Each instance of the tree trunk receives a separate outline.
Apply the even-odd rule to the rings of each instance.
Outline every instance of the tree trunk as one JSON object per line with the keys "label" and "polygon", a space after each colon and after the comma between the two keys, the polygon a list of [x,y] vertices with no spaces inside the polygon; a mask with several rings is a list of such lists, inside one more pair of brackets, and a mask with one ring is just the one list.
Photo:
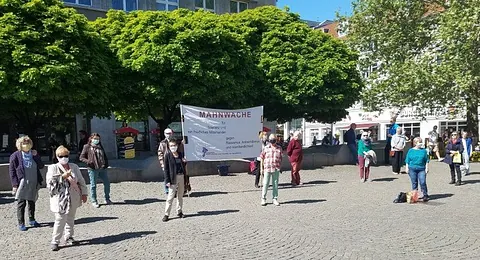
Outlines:
{"label": "tree trunk", "polygon": [[474,137],[478,137],[479,135],[479,130],[478,123],[479,125],[478,110],[479,99],[477,96],[473,95],[473,97],[468,98],[467,101],[467,130],[472,133]]}

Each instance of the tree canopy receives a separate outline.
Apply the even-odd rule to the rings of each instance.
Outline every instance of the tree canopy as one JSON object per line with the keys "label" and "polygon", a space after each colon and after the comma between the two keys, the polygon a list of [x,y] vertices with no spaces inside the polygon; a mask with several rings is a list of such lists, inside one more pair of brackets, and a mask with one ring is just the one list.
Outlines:
{"label": "tree canopy", "polygon": [[76,13],[74,9],[64,7],[62,3],[56,0],[9,0],[0,2],[0,101],[3,112],[14,116],[22,126],[26,128],[29,134],[34,134],[36,127],[44,122],[55,118],[84,112],[90,115],[108,116],[112,110],[113,89],[110,83],[110,63],[112,59],[107,48],[84,16]]}
{"label": "tree canopy", "polygon": [[[414,106],[423,111],[454,106],[462,108],[467,107],[468,129],[478,135],[479,67],[480,61],[478,48],[480,29],[478,25],[480,9],[480,0],[454,0],[450,1],[434,0],[414,0],[410,1],[396,0],[377,1],[373,0],[357,0],[353,4],[354,9],[351,17],[341,19],[347,21],[348,39],[350,46],[360,52],[360,70],[369,74],[366,81],[368,88],[362,95],[363,105],[370,110],[380,110],[386,108],[402,108],[408,106]],[[457,114],[464,109],[456,109]]]}
{"label": "tree canopy", "polygon": [[123,116],[142,115],[149,115],[157,121],[161,127],[166,127],[179,113],[178,105],[182,103],[193,105],[234,107],[245,102],[244,94],[251,91],[256,72],[251,53],[243,38],[233,30],[225,20],[214,14],[202,11],[194,12],[184,9],[171,12],[141,11],[126,13],[119,11],[109,11],[106,18],[98,20],[95,25],[107,42],[126,72],[127,78],[136,80],[126,81],[128,98],[122,108],[117,107],[118,114]]}
{"label": "tree canopy", "polygon": [[265,115],[271,119],[286,120],[303,117],[310,121],[333,122],[338,121],[347,114],[346,110],[358,100],[358,96],[363,85],[359,74],[356,68],[358,56],[342,42],[320,31],[313,30],[300,20],[297,15],[291,14],[274,7],[262,7],[245,11],[231,16],[232,21],[244,26],[240,27],[247,42],[251,46],[261,73],[266,96],[262,98],[266,105]]}

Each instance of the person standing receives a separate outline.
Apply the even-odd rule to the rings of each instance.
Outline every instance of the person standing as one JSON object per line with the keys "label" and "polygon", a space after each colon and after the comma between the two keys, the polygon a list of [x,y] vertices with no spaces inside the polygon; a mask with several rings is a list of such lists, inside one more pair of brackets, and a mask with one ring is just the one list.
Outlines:
{"label": "person standing", "polygon": [[429,163],[428,152],[423,147],[422,139],[420,137],[416,137],[413,141],[414,147],[408,151],[405,161],[406,165],[406,171],[408,172],[411,182],[412,190],[416,191],[418,189],[418,185],[420,182],[420,187],[423,194],[423,201],[427,202],[429,199],[426,181],[426,176],[429,171],[428,167]]}
{"label": "person standing", "polygon": [[463,155],[463,163],[464,175],[466,176],[470,174],[470,166],[469,161],[472,154],[472,138],[469,137],[467,132],[463,131],[465,132],[462,132],[462,144],[464,148]]}
{"label": "person standing", "polygon": [[16,145],[17,151],[10,156],[9,163],[9,173],[13,189],[11,193],[15,195],[15,199],[17,202],[17,214],[18,226],[20,231],[27,231],[25,224],[25,209],[28,203],[28,207],[29,223],[31,227],[40,227],[40,225],[35,218],[35,208],[38,197],[38,191],[43,182],[43,178],[40,171],[44,166],[40,156],[36,150],[32,150],[33,144],[32,140],[27,135],[16,139]]}
{"label": "person standing", "polygon": [[[170,140],[173,140],[173,137],[174,133],[172,129],[168,128],[164,130],[164,133],[165,139],[160,142],[159,145],[157,153],[160,164],[163,171],[165,170],[165,165],[164,161],[165,155],[169,150],[169,144]],[[184,153],[184,148],[182,143],[177,144],[177,146],[178,152]],[[166,185],[165,188],[165,194],[168,194],[169,189]]]}
{"label": "person standing", "polygon": [[392,170],[393,174],[398,174],[401,172],[401,168],[403,163],[403,150],[406,144],[406,138],[402,133],[403,129],[399,127],[398,129],[397,127],[396,134],[392,137],[391,144],[391,151],[393,152],[392,165]]}
{"label": "person standing", "polygon": [[[457,132],[453,132],[451,135],[451,139],[448,141],[446,149],[446,155],[444,161],[446,163],[449,165],[451,176],[451,182],[448,184],[456,184],[454,185],[459,186],[462,184],[461,179],[462,176],[460,166],[463,162],[462,160],[462,156],[464,149],[462,142],[460,137],[459,139]],[[457,178],[455,181],[455,172]]]}
{"label": "person standing", "polygon": [[260,156],[261,160],[261,167],[262,175],[264,175],[261,204],[263,206],[267,206],[266,197],[268,189],[270,182],[270,178],[272,178],[272,182],[273,188],[272,193],[273,199],[272,203],[276,206],[280,205],[278,201],[278,188],[279,176],[281,168],[282,156],[282,148],[276,144],[275,136],[272,134],[268,138],[269,144],[263,148]]}
{"label": "person standing", "polygon": [[78,161],[80,161],[80,157],[81,153],[83,150],[84,145],[88,143],[88,135],[86,131],[82,130],[80,130],[79,133],[79,137],[80,139],[78,143]]}
{"label": "person standing", "polygon": [[363,132],[361,136],[361,140],[358,143],[358,149],[357,153],[359,164],[358,162],[359,169],[359,173],[361,180],[361,182],[365,182],[369,179],[370,169],[370,164],[366,165],[366,162],[365,157],[367,154],[371,149],[371,140],[369,137],[367,132]]}
{"label": "person standing", "polygon": [[75,215],[78,207],[87,202],[87,195],[88,193],[86,184],[78,165],[69,162],[69,150],[63,146],[59,146],[56,151],[56,156],[59,162],[49,166],[46,176],[46,181],[50,196],[50,209],[55,215],[55,220],[53,230],[51,245],[52,251],[58,251],[60,240],[63,234],[67,245],[77,245],[78,243],[74,238],[74,225]]}
{"label": "person standing", "polygon": [[343,139],[344,139],[344,142],[346,142],[349,149],[351,153],[353,158],[353,162],[358,165],[357,146],[355,130],[356,128],[356,124],[354,123],[352,123],[349,130],[345,132]]}
{"label": "person standing", "polygon": [[435,154],[437,157],[438,161],[442,161],[443,160],[440,156],[439,146],[439,142],[438,141],[440,137],[439,133],[437,131],[438,127],[436,126],[434,126],[432,131],[431,131],[428,133],[429,147],[431,153],[435,153]]}
{"label": "person standing", "polygon": [[89,176],[90,182],[90,197],[92,205],[96,208],[100,208],[97,198],[96,188],[97,186],[97,181],[99,177],[102,179],[104,188],[105,199],[106,205],[110,205],[113,203],[110,199],[110,184],[107,172],[108,164],[108,159],[105,152],[100,140],[100,135],[97,133],[92,133],[87,144],[83,148],[80,158],[81,161],[87,164],[87,168]]}
{"label": "person standing", "polygon": [[[255,162],[256,171],[255,174],[255,187],[257,188],[261,187],[259,185],[260,182],[261,172],[260,166],[261,168],[261,159],[258,157]],[[259,138],[262,144],[262,150],[268,143],[267,132],[263,131],[262,130],[259,134]]]}
{"label": "person standing", "polygon": [[291,176],[291,181],[292,185],[296,186],[297,185],[303,185],[300,181],[300,175],[299,173],[303,159],[303,151],[302,146],[299,141],[300,135],[301,135],[300,131],[295,131],[293,135],[293,137],[289,144],[287,148],[287,154],[292,167]]}
{"label": "person standing", "polygon": [[49,154],[49,161],[55,163],[57,163],[56,159],[55,152],[59,144],[58,143],[56,139],[56,135],[53,133],[52,133],[48,140],[48,144],[49,148],[48,150]]}
{"label": "person standing", "polygon": [[164,222],[168,222],[172,204],[174,198],[177,193],[177,216],[180,218],[184,218],[183,210],[183,196],[185,188],[184,178],[186,174],[185,165],[186,161],[184,157],[183,153],[178,151],[178,145],[175,139],[171,138],[168,143],[168,149],[164,156],[164,172],[165,186],[169,188],[168,193],[165,210],[165,214],[162,220]]}
{"label": "person standing", "polygon": [[391,126],[390,127],[387,134],[387,140],[386,145],[384,150],[385,154],[384,155],[385,163],[386,165],[390,164],[390,160],[391,142],[392,138],[396,133],[397,129],[399,126],[400,125],[396,124],[396,117],[392,117],[390,121]]}

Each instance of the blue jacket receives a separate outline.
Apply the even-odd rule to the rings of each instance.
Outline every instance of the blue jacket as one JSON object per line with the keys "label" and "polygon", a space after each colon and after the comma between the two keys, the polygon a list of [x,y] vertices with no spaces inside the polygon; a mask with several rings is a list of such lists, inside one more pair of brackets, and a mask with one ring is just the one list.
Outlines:
{"label": "blue jacket", "polygon": [[[25,174],[25,169],[24,167],[22,153],[19,151],[15,151],[10,157],[9,168],[9,172],[11,180],[12,187],[18,187],[20,181],[24,178]],[[42,175],[41,175],[40,171],[44,166],[44,165],[39,154],[35,155],[37,156],[33,156],[33,160],[36,162],[37,166],[37,180],[39,185],[42,185],[43,179]]]}
{"label": "blue jacket", "polygon": [[355,132],[351,127],[346,133],[345,131],[344,138],[344,142],[347,142],[349,144],[356,144],[356,137]]}
{"label": "blue jacket", "polygon": [[466,139],[466,146],[468,146],[463,148],[466,149],[467,149],[467,154],[470,155],[472,146],[472,138],[468,137]]}
{"label": "blue jacket", "polygon": [[464,150],[464,149],[461,138],[458,138],[454,144],[451,139],[449,141],[446,148],[446,155],[444,161],[445,163],[449,164],[453,164],[453,159],[451,155],[450,156],[450,151],[457,151],[462,155],[462,159],[463,161],[463,156],[462,154]]}

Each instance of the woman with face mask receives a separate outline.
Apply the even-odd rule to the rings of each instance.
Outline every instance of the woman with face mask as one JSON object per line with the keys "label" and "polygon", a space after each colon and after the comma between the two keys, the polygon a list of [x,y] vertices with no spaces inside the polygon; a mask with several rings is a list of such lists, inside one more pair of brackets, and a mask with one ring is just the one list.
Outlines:
{"label": "woman with face mask", "polygon": [[408,151],[405,161],[406,165],[406,170],[409,175],[411,182],[412,186],[412,190],[416,191],[418,188],[418,184],[420,183],[421,190],[423,194],[423,201],[426,202],[429,200],[428,192],[426,182],[426,176],[429,171],[428,167],[429,163],[429,158],[427,150],[423,146],[422,140],[419,136],[413,139],[413,148]]}
{"label": "woman with face mask", "polygon": [[[461,176],[462,178],[460,166],[462,165],[463,161],[463,157],[462,155],[464,151],[464,147],[463,147],[461,138],[459,137],[457,132],[453,132],[451,135],[451,139],[448,141],[446,149],[446,155],[444,161],[446,163],[449,165],[451,176],[451,182],[448,184],[454,184],[457,186],[461,186]],[[457,175],[457,180],[455,180],[455,171]]]}
{"label": "woman with face mask", "polygon": [[371,140],[369,136],[368,137],[368,132],[364,132],[361,134],[361,138],[358,143],[358,150],[357,150],[359,170],[361,181],[361,182],[365,182],[369,179],[370,171],[370,164],[366,165],[366,161],[365,157],[367,154],[371,149]]}
{"label": "woman with face mask", "polygon": [[175,199],[175,194],[177,194],[177,216],[182,219],[184,216],[182,209],[183,207],[183,196],[180,194],[184,194],[185,186],[184,179],[186,174],[185,165],[186,161],[184,157],[183,153],[178,151],[178,145],[175,139],[169,139],[169,149],[165,155],[164,161],[165,165],[164,170],[165,178],[165,184],[169,189],[167,197],[165,210],[165,214],[162,220],[164,222],[168,222],[173,200]]}
{"label": "woman with face mask", "polygon": [[73,239],[74,231],[74,221],[77,208],[87,201],[87,187],[78,165],[69,162],[69,150],[63,146],[59,146],[55,151],[58,163],[49,166],[46,176],[47,187],[50,197],[50,209],[55,215],[55,220],[53,230],[51,245],[52,251],[58,251],[60,240],[63,234],[67,245],[74,245],[79,244]]}
{"label": "woman with face mask", "polygon": [[16,143],[17,151],[10,156],[9,167],[9,172],[13,189],[12,192],[15,196],[17,203],[17,212],[18,226],[20,231],[27,231],[25,224],[25,209],[28,202],[28,207],[29,223],[31,227],[40,227],[40,225],[35,219],[35,204],[38,197],[38,191],[43,182],[43,178],[40,171],[44,166],[39,155],[36,150],[32,150],[33,144],[32,140],[28,136],[24,136],[17,139]]}
{"label": "woman with face mask", "polygon": [[106,205],[111,205],[112,203],[110,199],[110,184],[109,179],[107,173],[108,163],[108,159],[105,152],[103,147],[100,141],[100,135],[96,133],[92,133],[87,144],[83,146],[83,150],[80,156],[80,160],[88,165],[87,166],[90,182],[90,197],[92,204],[95,208],[99,208],[96,191],[97,181],[99,177],[102,179],[104,187],[105,201]]}

